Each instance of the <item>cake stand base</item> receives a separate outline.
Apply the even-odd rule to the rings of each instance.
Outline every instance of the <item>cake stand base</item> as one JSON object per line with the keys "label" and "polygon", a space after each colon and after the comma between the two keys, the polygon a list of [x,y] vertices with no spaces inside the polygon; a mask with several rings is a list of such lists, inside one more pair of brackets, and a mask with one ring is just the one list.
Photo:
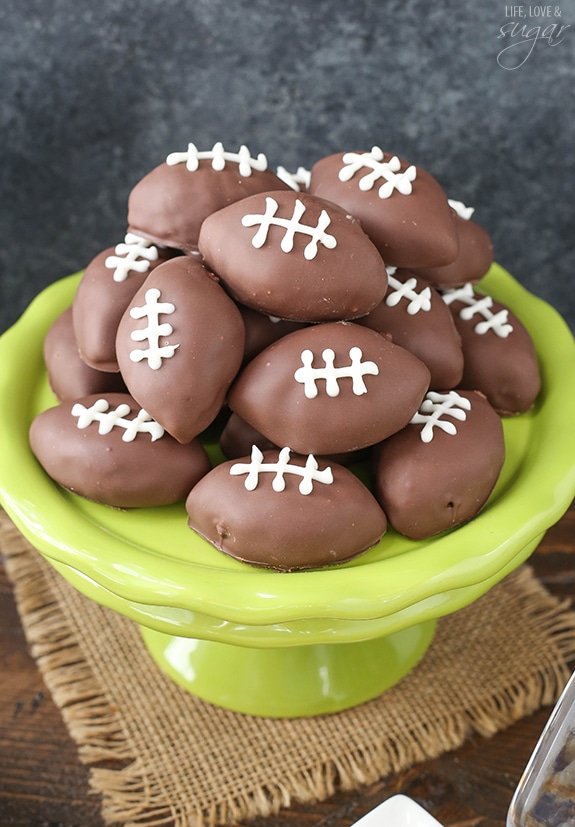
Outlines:
{"label": "cake stand base", "polygon": [[271,648],[250,648],[231,644],[170,635],[142,626],[141,631],[146,646],[159,667],[177,683],[198,697],[220,707],[251,715],[276,718],[303,717],[340,711],[373,699],[404,677],[419,661],[431,643],[436,622],[432,619],[382,638],[357,642]]}

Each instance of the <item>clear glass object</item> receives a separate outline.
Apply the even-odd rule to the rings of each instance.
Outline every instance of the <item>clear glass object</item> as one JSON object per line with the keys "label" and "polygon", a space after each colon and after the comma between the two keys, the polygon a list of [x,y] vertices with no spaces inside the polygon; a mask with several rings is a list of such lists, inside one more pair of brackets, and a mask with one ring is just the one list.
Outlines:
{"label": "clear glass object", "polygon": [[571,677],[552,712],[523,774],[513,798],[507,815],[507,827],[574,827],[575,823],[575,672]]}

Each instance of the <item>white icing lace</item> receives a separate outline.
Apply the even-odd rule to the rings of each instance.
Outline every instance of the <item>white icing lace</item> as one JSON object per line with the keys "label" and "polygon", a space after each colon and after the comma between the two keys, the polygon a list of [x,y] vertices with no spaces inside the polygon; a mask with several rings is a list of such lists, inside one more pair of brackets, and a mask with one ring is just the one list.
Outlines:
{"label": "white icing lace", "polygon": [[332,221],[325,209],[321,211],[316,228],[299,222],[306,211],[306,207],[301,200],[296,199],[292,215],[290,219],[275,217],[280,204],[273,198],[266,195],[266,208],[264,214],[248,214],[243,216],[242,225],[246,227],[260,226],[252,239],[252,245],[256,248],[261,248],[267,240],[269,230],[272,225],[281,227],[285,229],[285,233],[281,242],[281,250],[286,253],[292,251],[294,244],[294,237],[296,233],[302,233],[311,237],[309,242],[304,249],[304,257],[308,260],[312,260],[317,255],[319,242],[329,249],[335,248],[337,244],[335,237],[325,231]]}
{"label": "white icing lace", "polygon": [[132,270],[143,274],[149,270],[151,262],[157,260],[159,255],[157,247],[150,241],[132,233],[127,233],[123,242],[115,246],[114,255],[107,256],[104,263],[107,269],[114,269],[113,280],[117,282],[124,282]]}
{"label": "white icing lace", "polygon": [[448,203],[450,207],[454,210],[459,217],[465,220],[470,220],[474,212],[475,211],[473,207],[467,207],[463,202],[451,199],[448,199]]}
{"label": "white icing lace", "polygon": [[349,351],[350,365],[336,368],[334,364],[335,352],[330,348],[323,349],[322,356],[326,367],[316,368],[312,367],[314,356],[312,350],[306,349],[300,354],[303,367],[298,368],[294,374],[295,380],[303,385],[305,396],[310,399],[315,398],[318,394],[317,379],[325,380],[325,386],[326,394],[330,397],[338,397],[340,390],[338,382],[342,378],[352,378],[352,392],[358,396],[367,393],[367,388],[363,379],[364,375],[378,375],[379,371],[378,366],[372,361],[362,362],[363,353],[359,347],[352,347]]}
{"label": "white icing lace", "polygon": [[125,403],[120,404],[114,410],[109,410],[109,402],[102,398],[96,401],[88,408],[81,403],[75,403],[71,411],[72,415],[78,418],[77,429],[84,429],[94,422],[98,422],[98,434],[103,435],[110,433],[113,428],[118,427],[125,429],[121,441],[132,442],[139,433],[146,433],[150,435],[152,443],[164,435],[164,428],[149,415],[144,409],[140,409],[136,417],[130,420],[124,418],[130,413],[131,409],[129,405]]}
{"label": "white icing lace", "polygon": [[241,177],[251,177],[252,170],[263,171],[267,170],[267,157],[262,153],[258,154],[257,158],[252,157],[247,146],[242,145],[237,153],[225,151],[222,142],[217,142],[211,150],[199,151],[194,143],[189,143],[186,152],[174,152],[169,154],[166,159],[166,163],[170,166],[184,163],[189,171],[197,171],[200,160],[211,160],[213,169],[217,171],[224,170],[227,162],[236,163]]}
{"label": "white icing lace", "polygon": [[279,166],[276,171],[278,177],[295,191],[306,190],[309,186],[311,176],[311,172],[302,166],[298,167],[296,172],[294,173],[289,172],[285,167]]}
{"label": "white icing lace", "polygon": [[171,314],[176,310],[175,305],[169,302],[157,302],[161,295],[160,289],[150,287],[145,294],[145,302],[143,306],[135,307],[130,310],[130,315],[133,319],[148,318],[148,327],[141,329],[137,329],[131,332],[131,339],[137,342],[148,341],[149,348],[135,349],[130,352],[130,359],[134,362],[139,362],[146,359],[150,368],[157,371],[162,365],[163,359],[172,358],[179,344],[159,346],[159,336],[170,336],[173,332],[173,328],[168,322],[160,323],[159,318],[160,314]]}
{"label": "white icing lace", "polygon": [[317,461],[312,454],[308,455],[305,466],[290,464],[290,450],[287,446],[280,450],[277,462],[265,463],[263,454],[257,446],[253,445],[249,463],[236,463],[230,467],[230,475],[235,476],[247,474],[244,484],[247,490],[252,491],[258,486],[260,473],[271,473],[275,474],[272,484],[273,491],[282,492],[286,485],[284,477],[287,474],[297,475],[302,477],[299,487],[299,491],[303,496],[312,493],[314,481],[324,484],[333,484],[333,476],[330,466],[320,471]]}
{"label": "white icing lace", "polygon": [[445,414],[459,421],[465,421],[467,417],[467,412],[472,408],[469,399],[460,395],[455,390],[444,393],[430,391],[427,394],[418,411],[410,420],[411,424],[423,424],[420,434],[421,439],[424,443],[428,443],[433,439],[435,426],[450,435],[454,435],[458,432],[455,425],[451,420],[441,419]]}
{"label": "white icing lace", "polygon": [[408,303],[406,310],[409,315],[414,315],[421,311],[428,312],[431,308],[431,288],[426,285],[419,293],[414,289],[417,285],[417,280],[413,277],[408,278],[404,283],[388,273],[388,283],[393,290],[386,295],[385,301],[386,305],[391,307],[396,306],[400,302],[402,298],[406,299]]}
{"label": "white icing lace", "polygon": [[381,199],[388,199],[395,190],[404,195],[412,194],[412,182],[416,179],[417,171],[414,165],[409,166],[404,172],[400,172],[401,162],[397,156],[392,156],[389,161],[383,162],[384,153],[377,145],[370,152],[360,153],[349,152],[343,155],[342,160],[344,165],[339,172],[339,180],[346,183],[358,172],[362,170],[371,170],[364,175],[360,177],[358,185],[360,190],[365,191],[371,190],[377,182],[383,179],[384,183],[379,186],[378,195]]}
{"label": "white icing lace", "polygon": [[509,312],[505,307],[496,313],[491,312],[494,300],[489,296],[479,296],[475,294],[472,283],[468,283],[461,287],[441,292],[443,300],[448,305],[458,300],[467,305],[459,311],[459,317],[463,320],[471,320],[477,313],[484,318],[474,326],[474,331],[479,335],[483,335],[491,330],[496,335],[502,338],[507,338],[513,331],[513,327],[508,321]]}

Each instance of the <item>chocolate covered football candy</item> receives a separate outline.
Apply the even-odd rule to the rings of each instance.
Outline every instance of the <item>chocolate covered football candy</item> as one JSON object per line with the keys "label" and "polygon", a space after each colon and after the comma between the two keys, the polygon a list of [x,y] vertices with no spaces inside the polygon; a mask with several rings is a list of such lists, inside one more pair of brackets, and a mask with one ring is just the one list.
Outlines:
{"label": "chocolate covered football candy", "polygon": [[417,413],[403,430],[387,439],[379,446],[375,477],[375,493],[394,529],[411,539],[420,540],[452,528],[474,517],[485,504],[499,476],[505,457],[504,437],[501,419],[481,393],[453,390],[446,393],[429,392]]}
{"label": "chocolate covered football candy", "polygon": [[376,443],[403,427],[417,409],[429,385],[429,369],[415,356],[369,328],[350,322],[332,322],[307,327],[287,335],[264,350],[243,369],[229,391],[228,406],[276,445],[287,445],[298,453],[322,455],[357,450]]}
{"label": "chocolate covered football candy", "polygon": [[93,368],[86,364],[80,356],[73,326],[72,306],[61,314],[52,324],[44,340],[43,355],[51,389],[58,400],[73,399],[93,393],[127,390],[119,373],[104,372]]}
{"label": "chocolate covered football candy", "polygon": [[100,396],[96,394],[63,403],[42,412],[33,420],[30,430],[30,443],[33,452],[48,475],[66,489],[101,504],[123,508],[158,506],[183,500],[198,480],[209,471],[211,466],[205,450],[197,439],[183,446],[177,442],[127,394],[113,393]]}
{"label": "chocolate covered football candy", "polygon": [[441,296],[427,281],[407,270],[388,268],[389,287],[384,300],[370,313],[357,322],[391,338],[392,342],[410,351],[426,364],[431,373],[430,388],[438,390],[454,388],[460,381],[463,373],[463,355],[460,339],[452,317]]}
{"label": "chocolate covered football candy", "polygon": [[216,467],[193,488],[186,501],[189,526],[221,551],[239,560],[255,565],[282,571],[291,571],[332,565],[351,559],[376,544],[385,532],[387,525],[385,514],[371,493],[351,471],[334,463],[319,462],[311,455],[306,457],[291,453],[289,448],[262,452],[255,446],[250,456],[226,462]]}
{"label": "chocolate covered football candy", "polygon": [[262,313],[298,321],[325,321],[355,318],[366,314],[383,298],[387,285],[385,266],[376,248],[362,229],[359,222],[340,207],[304,193],[288,190],[254,195],[210,215],[203,223],[200,234],[199,249],[207,264],[221,279],[229,293],[238,301]]}
{"label": "chocolate covered football candy", "polygon": [[275,173],[267,168],[267,161],[263,153],[254,158],[244,145],[237,153],[225,151],[221,143],[217,143],[211,150],[200,151],[191,143],[185,151],[171,153],[163,164],[159,165],[138,182],[130,193],[128,203],[128,222],[130,230],[155,242],[189,252],[196,251],[201,224],[208,215],[232,203],[255,193],[290,188]]}
{"label": "chocolate covered football candy", "polygon": [[452,263],[443,266],[418,269],[417,273],[438,289],[445,289],[462,286],[466,283],[479,281],[488,271],[493,261],[493,246],[489,235],[486,230],[471,219],[473,208],[468,208],[459,201],[448,200],[455,214],[455,222],[458,238],[458,254]]}
{"label": "chocolate covered football candy", "polygon": [[179,442],[189,442],[213,421],[223,405],[228,388],[243,360],[245,333],[241,313],[213,275],[193,256],[179,256],[156,268],[133,298],[119,325],[116,340],[116,352],[122,375],[130,394]]}
{"label": "chocolate covered football candy", "polygon": [[461,339],[464,358],[464,371],[459,387],[480,390],[501,415],[513,415],[527,411],[533,406],[541,387],[541,380],[538,360],[532,338],[520,320],[504,305],[476,291],[470,283],[461,288],[442,292],[443,299],[451,311]]}
{"label": "chocolate covered football candy", "polygon": [[[317,568],[347,561],[379,542],[389,522],[407,537],[420,540],[470,520],[483,507],[499,475],[505,452],[500,414],[518,413],[531,407],[541,385],[536,355],[527,331],[506,308],[472,289],[493,262],[492,242],[464,205],[449,200],[437,180],[423,169],[379,148],[322,157],[311,169],[269,171],[264,155],[252,156],[245,146],[231,153],[218,143],[211,150],[174,152],[133,187],[128,204],[128,232],[123,243],[103,251],[85,268],[72,309],[55,322],[45,341],[45,356],[50,383],[62,403],[37,416],[30,429],[31,447],[48,474],[61,486],[99,503],[124,508],[157,506],[185,500],[190,528],[236,560],[281,571]],[[226,459],[212,470],[204,445]],[[375,494],[362,482],[370,472],[376,477]],[[124,392],[112,393],[110,382],[118,382]]]}
{"label": "chocolate covered football candy", "polygon": [[89,365],[99,370],[117,372],[119,368],[115,352],[115,340],[117,328],[124,312],[134,295],[154,268],[174,255],[175,251],[155,246],[149,241],[128,232],[123,242],[101,252],[86,267],[75,295],[73,305],[73,317],[74,331],[82,359]]}
{"label": "chocolate covered football candy", "polygon": [[337,203],[361,221],[362,226],[379,250],[386,264],[410,269],[445,265],[455,260],[458,249],[458,239],[454,215],[443,190],[435,178],[422,168],[414,165],[376,146],[368,152],[349,152],[333,154],[318,161],[312,166],[309,188],[310,193]]}

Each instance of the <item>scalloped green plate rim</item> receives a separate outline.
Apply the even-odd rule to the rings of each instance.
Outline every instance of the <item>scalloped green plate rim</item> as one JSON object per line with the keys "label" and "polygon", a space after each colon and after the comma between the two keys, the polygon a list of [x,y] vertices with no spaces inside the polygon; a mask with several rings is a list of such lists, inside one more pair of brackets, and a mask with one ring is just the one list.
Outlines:
{"label": "scalloped green plate rim", "polygon": [[[347,564],[326,569],[286,574],[257,569],[236,561],[217,551],[188,528],[184,505],[125,512],[90,503],[63,491],[45,475],[29,449],[28,428],[35,414],[55,401],[49,391],[42,355],[42,342],[51,322],[71,304],[81,273],[59,280],[38,295],[18,322],[0,338],[0,501],[25,537],[50,561],[77,573],[76,581],[94,582],[109,592],[125,614],[131,616],[130,603],[183,608],[234,623],[271,624],[309,618],[347,618],[359,621],[387,617],[435,596],[493,583],[528,555],[534,542],[565,513],[575,494],[575,340],[565,322],[553,308],[524,289],[508,272],[495,263],[478,287],[511,308],[531,333],[540,358],[543,388],[534,408],[529,413],[504,420],[507,456],[501,478],[486,507],[476,519],[455,530],[426,541],[412,542],[390,531],[377,546]],[[437,613],[449,611],[449,600]]]}

